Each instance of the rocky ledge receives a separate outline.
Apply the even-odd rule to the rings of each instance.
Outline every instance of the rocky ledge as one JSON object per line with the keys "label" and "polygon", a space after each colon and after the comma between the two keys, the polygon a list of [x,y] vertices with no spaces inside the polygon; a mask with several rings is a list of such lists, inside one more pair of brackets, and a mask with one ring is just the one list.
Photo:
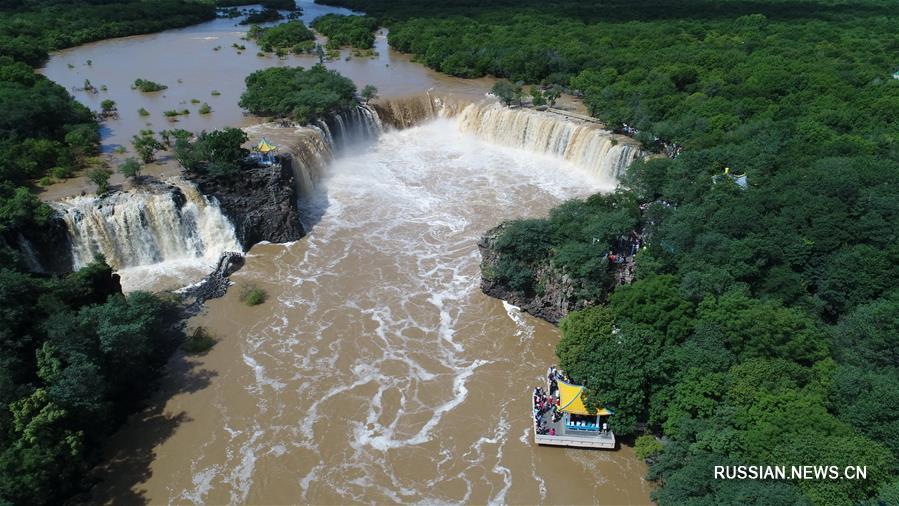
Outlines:
{"label": "rocky ledge", "polygon": [[298,199],[289,158],[283,158],[282,163],[269,167],[259,167],[241,170],[239,177],[222,179],[203,175],[186,174],[205,196],[216,198],[223,213],[234,226],[237,238],[245,251],[257,243],[264,241],[279,243],[294,241],[306,235],[298,208]]}
{"label": "rocky ledge", "polygon": [[556,324],[570,312],[592,305],[592,301],[577,299],[575,286],[571,278],[548,264],[542,265],[535,270],[535,279],[541,288],[539,292],[525,293],[514,290],[495,279],[492,275],[501,256],[494,248],[496,239],[506,226],[501,224],[490,230],[479,240],[478,244],[482,258],[481,269],[482,274],[481,289],[485,294],[508,302],[537,317]]}

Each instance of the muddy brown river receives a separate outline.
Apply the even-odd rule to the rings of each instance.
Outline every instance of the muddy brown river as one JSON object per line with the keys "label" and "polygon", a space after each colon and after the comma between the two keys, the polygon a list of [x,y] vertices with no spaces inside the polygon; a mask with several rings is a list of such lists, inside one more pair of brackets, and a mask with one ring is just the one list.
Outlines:
{"label": "muddy brown river", "polygon": [[[223,299],[208,301],[206,312],[189,323],[207,327],[220,341],[205,356],[173,358],[161,389],[147,410],[135,416],[111,439],[93,496],[98,503],[213,504],[481,503],[648,504],[650,488],[643,478],[647,469],[626,445],[613,452],[538,447],[533,443],[529,396],[554,358],[558,329],[480,292],[478,237],[504,219],[540,216],[564,200],[611,189],[608,183],[561,159],[492,144],[460,130],[456,119],[439,119],[411,129],[385,132],[375,143],[339,156],[322,174],[322,215],[308,236],[292,244],[258,244],[247,253],[247,265],[232,277],[236,284]],[[106,84],[123,117],[107,124],[106,146],[120,144],[144,124],[135,111],[153,104],[152,127],[168,126],[157,112],[215,88],[223,93],[220,97],[199,96],[216,110],[206,119],[194,114],[176,125],[189,130],[247,123],[236,104],[246,73],[265,65],[252,48],[237,56],[229,44],[239,39],[232,20],[220,20],[197,27],[88,45],[54,56],[46,75],[65,84],[82,81],[87,71],[96,85]],[[385,49],[382,38],[379,59],[341,61],[330,64],[359,83],[371,82],[389,94],[418,93],[429,90],[480,97],[488,84],[443,78]],[[140,75],[171,85],[163,97],[151,98],[130,90],[127,84]],[[262,286],[270,296],[263,305],[248,308],[238,300],[242,286]],[[88,60],[93,64],[68,70],[67,63]]]}

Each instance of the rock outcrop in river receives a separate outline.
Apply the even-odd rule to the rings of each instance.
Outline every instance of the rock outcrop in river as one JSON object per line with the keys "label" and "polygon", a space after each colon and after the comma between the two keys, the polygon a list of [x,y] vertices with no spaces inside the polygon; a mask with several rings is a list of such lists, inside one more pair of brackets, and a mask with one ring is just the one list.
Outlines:
{"label": "rock outcrop in river", "polygon": [[484,233],[478,244],[482,259],[481,266],[482,277],[481,290],[489,296],[504,300],[537,317],[556,324],[571,311],[590,306],[592,302],[577,298],[574,284],[571,278],[553,267],[548,263],[542,265],[534,271],[534,277],[541,288],[540,292],[526,293],[516,291],[500,282],[492,275],[500,259],[500,255],[493,246],[505,227],[504,223]]}
{"label": "rock outcrop in river", "polygon": [[189,179],[194,182],[202,193],[217,200],[223,213],[233,225],[237,239],[245,251],[253,245],[263,241],[278,243],[289,242],[302,238],[305,234],[298,209],[298,200],[289,158],[282,158],[282,164],[271,167],[258,167],[241,171],[240,177],[223,179],[206,176],[188,175]]}

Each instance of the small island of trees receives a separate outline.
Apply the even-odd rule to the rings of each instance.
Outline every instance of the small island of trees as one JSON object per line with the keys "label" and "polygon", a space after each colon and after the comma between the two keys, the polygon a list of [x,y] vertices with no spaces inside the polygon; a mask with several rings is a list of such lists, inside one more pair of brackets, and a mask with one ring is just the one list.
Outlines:
{"label": "small island of trees", "polygon": [[366,16],[348,16],[333,14],[327,14],[314,20],[311,27],[328,38],[326,45],[328,49],[337,49],[348,46],[358,49],[369,49],[373,48],[375,38],[374,33],[378,26],[377,19]]}
{"label": "small island of trees", "polygon": [[309,123],[327,114],[345,110],[357,104],[356,87],[352,81],[336,72],[318,64],[308,69],[297,67],[278,67],[261,70],[253,73],[246,78],[246,90],[241,96],[239,105],[256,115],[289,118],[300,123]]}
{"label": "small island of trees", "polygon": [[256,40],[262,51],[267,52],[289,50],[296,54],[308,52],[314,48],[315,34],[308,29],[302,21],[295,20],[279,24],[273,27],[265,28],[255,25],[248,31],[248,37]]}

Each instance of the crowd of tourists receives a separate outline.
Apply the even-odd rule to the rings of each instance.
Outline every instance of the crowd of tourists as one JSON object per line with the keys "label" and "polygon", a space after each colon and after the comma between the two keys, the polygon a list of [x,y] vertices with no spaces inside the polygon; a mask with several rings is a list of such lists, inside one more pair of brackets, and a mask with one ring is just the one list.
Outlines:
{"label": "crowd of tourists", "polygon": [[548,392],[537,386],[534,390],[533,397],[534,415],[535,423],[537,427],[537,434],[542,435],[556,435],[555,428],[547,427],[547,420],[551,419],[552,423],[556,423],[563,417],[562,413],[558,408],[559,401],[558,392],[558,381],[572,382],[570,379],[553,366],[547,370],[547,383],[549,388]]}

